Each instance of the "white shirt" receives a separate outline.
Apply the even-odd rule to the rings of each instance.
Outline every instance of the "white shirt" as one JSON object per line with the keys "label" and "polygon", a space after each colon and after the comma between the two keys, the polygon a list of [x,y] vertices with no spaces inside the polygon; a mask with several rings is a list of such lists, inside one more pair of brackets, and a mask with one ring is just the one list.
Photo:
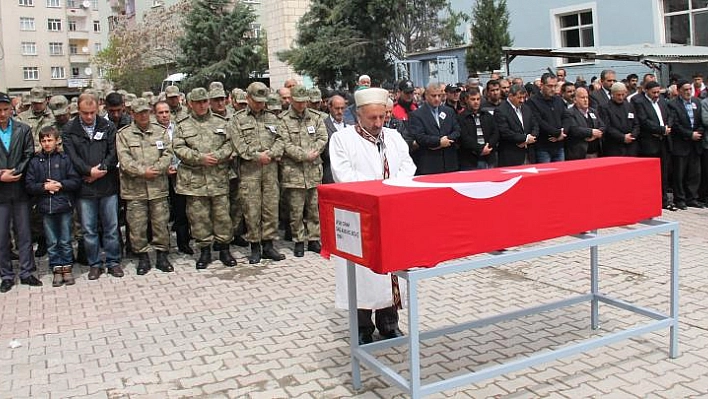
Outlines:
{"label": "white shirt", "polygon": [[[377,146],[358,135],[355,130],[354,126],[347,126],[344,130],[335,132],[330,138],[329,149],[332,174],[335,182],[346,182],[378,180],[383,178],[383,162]],[[378,274],[363,266],[356,265],[357,309],[379,309],[393,306],[392,284],[390,274]],[[386,156],[390,171],[390,177],[410,177],[415,174],[416,168],[409,154],[409,148],[399,133],[395,130],[383,127]],[[335,299],[335,307],[342,309],[348,309],[348,300],[346,260],[332,255],[335,266],[335,278],[336,282]],[[402,300],[405,301],[405,281],[399,278],[399,286]]]}
{"label": "white shirt", "polygon": [[337,131],[340,131],[346,128],[347,126],[343,118],[341,122],[337,122],[335,119],[330,116],[330,118],[334,126]]}
{"label": "white shirt", "polygon": [[660,126],[664,126],[664,123],[661,111],[659,106],[658,105],[658,99],[657,101],[653,101],[652,99],[645,95],[645,96],[649,101],[651,103],[654,110],[658,118],[660,125]]}

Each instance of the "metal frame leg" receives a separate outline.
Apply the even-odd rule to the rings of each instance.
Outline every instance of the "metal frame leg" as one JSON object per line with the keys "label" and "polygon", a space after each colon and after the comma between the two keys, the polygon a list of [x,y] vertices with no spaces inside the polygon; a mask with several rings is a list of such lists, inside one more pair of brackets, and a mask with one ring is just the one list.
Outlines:
{"label": "metal frame leg", "polygon": [[410,362],[410,389],[411,399],[418,399],[422,397],[420,392],[421,382],[420,357],[420,340],[419,327],[417,281],[416,277],[408,279],[408,301],[409,311],[408,315],[409,333],[408,337]]}
{"label": "metal frame leg", "polygon": [[350,354],[352,369],[352,381],[354,389],[357,390],[361,389],[361,371],[360,362],[355,353],[359,350],[358,331],[358,316],[357,307],[358,303],[357,299],[356,278],[356,264],[348,259],[347,262],[347,276],[348,298],[349,323],[350,329]]}
{"label": "metal frame leg", "polygon": [[599,328],[599,302],[598,298],[599,292],[599,280],[598,257],[598,246],[591,246],[590,249],[591,271],[590,275],[591,279],[591,292],[592,296],[591,303],[591,327],[594,331]]}
{"label": "metal frame leg", "polygon": [[670,328],[670,342],[669,355],[671,358],[675,358],[679,356],[678,343],[678,338],[679,326],[678,322],[679,312],[679,256],[678,252],[679,244],[679,230],[677,226],[671,233],[671,280],[670,317],[672,318],[673,322]]}

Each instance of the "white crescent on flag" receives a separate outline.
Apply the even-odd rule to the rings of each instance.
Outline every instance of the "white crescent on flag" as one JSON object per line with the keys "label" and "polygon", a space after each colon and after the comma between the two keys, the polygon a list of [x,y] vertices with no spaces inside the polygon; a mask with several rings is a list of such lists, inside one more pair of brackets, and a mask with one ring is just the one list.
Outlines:
{"label": "white crescent on flag", "polygon": [[475,199],[486,199],[495,197],[500,195],[511,189],[523,176],[520,175],[504,181],[499,182],[487,181],[478,182],[446,183],[422,182],[414,180],[415,177],[399,177],[383,180],[384,184],[397,187],[426,188],[450,188],[464,196]]}

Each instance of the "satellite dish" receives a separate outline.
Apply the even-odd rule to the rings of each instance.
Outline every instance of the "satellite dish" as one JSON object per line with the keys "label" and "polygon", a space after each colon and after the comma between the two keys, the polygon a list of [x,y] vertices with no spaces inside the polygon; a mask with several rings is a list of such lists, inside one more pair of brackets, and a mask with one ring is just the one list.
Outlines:
{"label": "satellite dish", "polygon": [[84,53],[88,53],[89,49],[87,46],[83,46],[85,47],[82,47],[82,52]]}
{"label": "satellite dish", "polygon": [[92,69],[90,67],[86,67],[84,70],[84,74],[87,76],[91,76],[92,74]]}
{"label": "satellite dish", "polygon": [[84,8],[88,9],[91,5],[91,4],[90,0],[85,0],[82,4],[83,8]]}

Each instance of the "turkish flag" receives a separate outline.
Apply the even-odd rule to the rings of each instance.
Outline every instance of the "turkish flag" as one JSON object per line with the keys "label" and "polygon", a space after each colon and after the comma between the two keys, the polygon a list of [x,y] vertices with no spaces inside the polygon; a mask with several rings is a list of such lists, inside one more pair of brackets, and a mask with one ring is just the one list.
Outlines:
{"label": "turkish flag", "polygon": [[409,178],[323,185],[319,186],[322,255],[336,254],[380,273],[417,267],[431,267],[443,261],[596,229],[630,224],[661,215],[660,165],[657,158],[605,158],[421,176]]}

